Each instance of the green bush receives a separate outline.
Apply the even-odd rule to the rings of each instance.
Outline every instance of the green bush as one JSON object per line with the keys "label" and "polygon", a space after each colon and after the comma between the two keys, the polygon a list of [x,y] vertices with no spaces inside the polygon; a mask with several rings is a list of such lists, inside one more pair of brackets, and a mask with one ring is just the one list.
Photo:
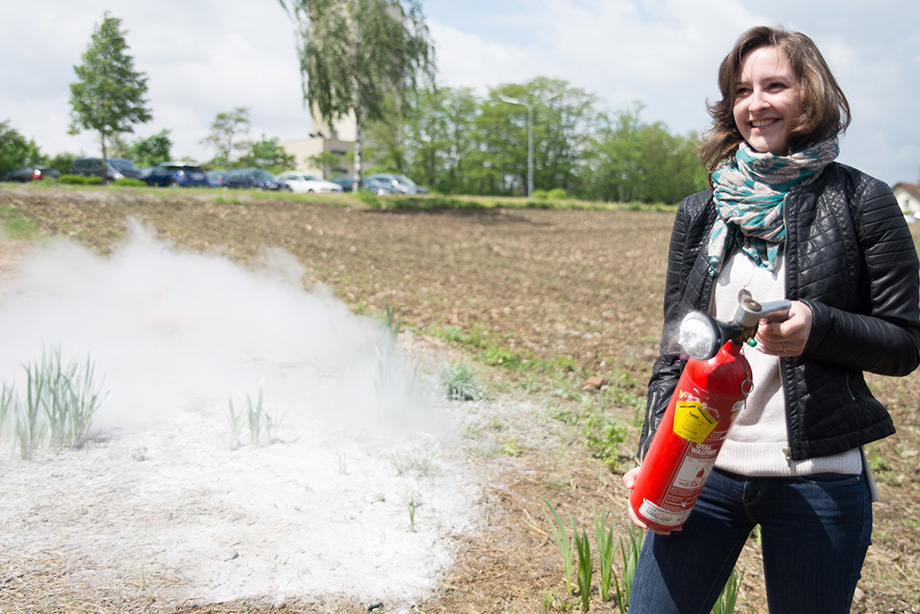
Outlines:
{"label": "green bush", "polygon": [[554,188],[547,193],[547,198],[554,200],[559,200],[567,198],[567,194],[565,190],[561,188]]}
{"label": "green bush", "polygon": [[541,189],[537,189],[533,191],[532,198],[537,199],[547,199],[548,195],[546,191]]}
{"label": "green bush", "polygon": [[57,181],[61,184],[86,185],[86,177],[78,175],[67,174],[63,174]]}
{"label": "green bush", "polygon": [[142,180],[135,178],[128,177],[113,181],[113,185],[119,186],[138,187],[146,187],[147,184]]}

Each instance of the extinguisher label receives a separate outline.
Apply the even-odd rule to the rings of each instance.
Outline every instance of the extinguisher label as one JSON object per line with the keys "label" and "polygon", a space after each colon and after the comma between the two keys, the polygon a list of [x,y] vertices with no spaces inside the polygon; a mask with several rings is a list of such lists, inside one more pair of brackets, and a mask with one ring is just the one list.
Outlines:
{"label": "extinguisher label", "polygon": [[[690,491],[698,491],[705,483],[712,468],[717,451],[709,446],[699,446],[699,449],[693,451],[693,455],[688,455],[681,467],[673,483],[672,492],[677,489],[686,489]],[[684,495],[684,493],[679,493],[679,495]]]}
{"label": "extinguisher label", "polygon": [[687,508],[666,509],[646,499],[644,499],[638,510],[640,515],[660,525],[671,527],[676,527],[682,525],[690,515],[692,504]]}
{"label": "extinguisher label", "polygon": [[700,401],[690,400],[679,400],[676,405],[673,430],[675,434],[694,443],[703,443],[717,425],[719,421],[705,409]]}

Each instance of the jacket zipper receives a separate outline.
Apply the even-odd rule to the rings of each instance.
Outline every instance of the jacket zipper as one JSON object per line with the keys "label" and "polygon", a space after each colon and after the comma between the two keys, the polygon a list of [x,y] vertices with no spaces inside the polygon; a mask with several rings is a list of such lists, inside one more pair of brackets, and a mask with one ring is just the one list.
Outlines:
{"label": "jacket zipper", "polygon": [[[792,450],[792,441],[793,443],[791,420],[791,406],[789,401],[788,388],[784,359],[780,357],[780,376],[784,398],[785,411],[787,436],[787,445],[782,449],[787,462],[787,466],[791,468],[793,463]],[[790,252],[790,227],[788,223],[788,205],[795,190],[794,186],[787,194],[784,200],[782,215],[785,233],[784,257],[786,272],[785,280],[786,292],[786,298],[791,301],[790,292],[791,277],[789,274],[789,265],[791,261]],[[796,276],[798,273],[798,264],[796,260]]]}

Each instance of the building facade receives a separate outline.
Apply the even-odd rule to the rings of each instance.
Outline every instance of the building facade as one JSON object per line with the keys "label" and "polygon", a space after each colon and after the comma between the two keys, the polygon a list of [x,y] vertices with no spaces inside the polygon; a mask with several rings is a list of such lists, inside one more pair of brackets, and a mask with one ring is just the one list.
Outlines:
{"label": "building facade", "polygon": [[300,171],[327,179],[339,176],[353,176],[355,171],[352,153],[354,149],[357,132],[356,120],[353,114],[328,122],[322,119],[315,104],[311,114],[311,122],[312,130],[306,139],[283,142],[279,143],[284,150],[295,158],[295,169]]}
{"label": "building facade", "polygon": [[906,215],[916,215],[920,214],[920,197],[918,197],[918,185],[908,183],[900,182],[891,187],[902,211]]}

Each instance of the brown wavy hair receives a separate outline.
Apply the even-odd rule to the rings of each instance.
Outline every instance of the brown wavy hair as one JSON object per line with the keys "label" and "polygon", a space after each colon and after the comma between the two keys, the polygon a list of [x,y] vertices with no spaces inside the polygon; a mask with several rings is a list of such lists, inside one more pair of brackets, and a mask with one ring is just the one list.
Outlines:
{"label": "brown wavy hair", "polygon": [[743,139],[734,119],[733,108],[736,96],[736,85],[743,59],[749,52],[764,47],[775,47],[784,51],[799,81],[801,114],[789,130],[788,148],[790,153],[806,145],[845,132],[850,122],[850,110],[848,101],[814,42],[804,34],[780,28],[760,26],[750,29],[741,35],[730,52],[723,60],[719,68],[718,81],[722,99],[713,104],[707,104],[708,111],[713,120],[712,128],[704,135],[704,143],[700,151],[700,161],[710,174],[722,163],[734,156]]}

